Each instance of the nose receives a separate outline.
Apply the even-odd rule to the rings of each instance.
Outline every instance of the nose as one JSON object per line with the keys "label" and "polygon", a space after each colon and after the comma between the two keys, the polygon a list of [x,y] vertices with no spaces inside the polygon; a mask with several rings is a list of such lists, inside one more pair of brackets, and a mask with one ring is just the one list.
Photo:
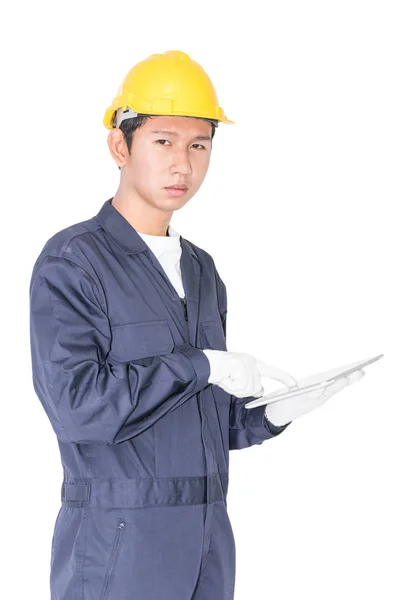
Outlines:
{"label": "nose", "polygon": [[177,173],[183,175],[187,176],[192,173],[192,169],[191,164],[189,158],[188,152],[184,150],[180,150],[182,151],[177,151],[174,155],[172,163],[169,170],[171,175],[173,175]]}

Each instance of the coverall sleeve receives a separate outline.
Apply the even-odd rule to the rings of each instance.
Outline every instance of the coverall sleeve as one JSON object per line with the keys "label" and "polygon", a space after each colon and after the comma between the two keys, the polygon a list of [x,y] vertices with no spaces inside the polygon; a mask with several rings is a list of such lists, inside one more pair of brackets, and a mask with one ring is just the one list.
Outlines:
{"label": "coverall sleeve", "polygon": [[[265,416],[265,405],[250,409],[246,409],[244,405],[254,399],[252,396],[241,398],[231,395],[229,426],[229,450],[242,449],[256,444],[260,444],[264,441],[278,435],[286,429],[290,422],[282,426],[277,426],[271,423]],[[227,331],[226,327],[227,319],[227,298],[226,287],[214,265],[216,279],[219,311],[224,333],[225,340]]]}
{"label": "coverall sleeve", "polygon": [[121,362],[108,360],[112,335],[106,308],[106,299],[100,281],[74,261],[63,257],[47,256],[34,265],[30,286],[30,332],[33,386],[50,420],[55,433],[62,442],[113,444],[122,442],[139,434],[165,415],[179,406],[207,385],[210,372],[209,362],[203,351],[188,344],[174,346],[172,352],[135,361]]}

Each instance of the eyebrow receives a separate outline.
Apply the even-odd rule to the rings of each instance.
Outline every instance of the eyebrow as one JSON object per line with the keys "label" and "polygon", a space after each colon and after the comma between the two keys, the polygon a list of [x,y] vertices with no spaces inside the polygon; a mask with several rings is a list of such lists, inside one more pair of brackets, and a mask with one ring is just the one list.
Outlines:
{"label": "eyebrow", "polygon": [[[178,136],[180,134],[177,132],[163,129],[159,129],[151,132],[151,133],[156,134],[165,134]],[[211,137],[209,136],[199,135],[194,138],[196,140],[200,140],[207,141],[205,140],[211,141]]]}

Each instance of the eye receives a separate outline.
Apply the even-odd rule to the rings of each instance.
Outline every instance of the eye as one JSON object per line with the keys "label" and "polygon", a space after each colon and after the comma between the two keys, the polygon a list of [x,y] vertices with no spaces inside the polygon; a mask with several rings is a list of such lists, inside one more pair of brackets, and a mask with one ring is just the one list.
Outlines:
{"label": "eye", "polygon": [[[159,139],[154,143],[160,144],[164,146],[164,145],[166,145],[161,142],[166,142],[170,143],[169,140],[163,139]],[[193,146],[198,146],[198,147],[203,149],[206,150],[205,146],[203,145],[194,143]]]}

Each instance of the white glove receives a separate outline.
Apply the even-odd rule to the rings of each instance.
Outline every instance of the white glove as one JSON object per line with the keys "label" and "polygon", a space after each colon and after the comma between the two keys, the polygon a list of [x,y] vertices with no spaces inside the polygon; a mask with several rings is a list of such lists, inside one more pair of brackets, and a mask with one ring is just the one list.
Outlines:
{"label": "white glove", "polygon": [[206,354],[210,364],[210,375],[207,383],[216,384],[227,392],[238,397],[245,397],[249,396],[260,397],[265,393],[261,382],[261,377],[266,376],[279,381],[283,383],[289,387],[297,384],[296,380],[288,373],[280,369],[267,365],[250,354],[217,350],[206,349],[202,351]]}
{"label": "white glove", "polygon": [[274,402],[266,405],[265,412],[266,418],[273,424],[279,426],[284,425],[297,418],[311,411],[315,408],[320,406],[333,395],[348,385],[353,383],[361,379],[366,374],[361,368],[350,375],[322,389]]}

